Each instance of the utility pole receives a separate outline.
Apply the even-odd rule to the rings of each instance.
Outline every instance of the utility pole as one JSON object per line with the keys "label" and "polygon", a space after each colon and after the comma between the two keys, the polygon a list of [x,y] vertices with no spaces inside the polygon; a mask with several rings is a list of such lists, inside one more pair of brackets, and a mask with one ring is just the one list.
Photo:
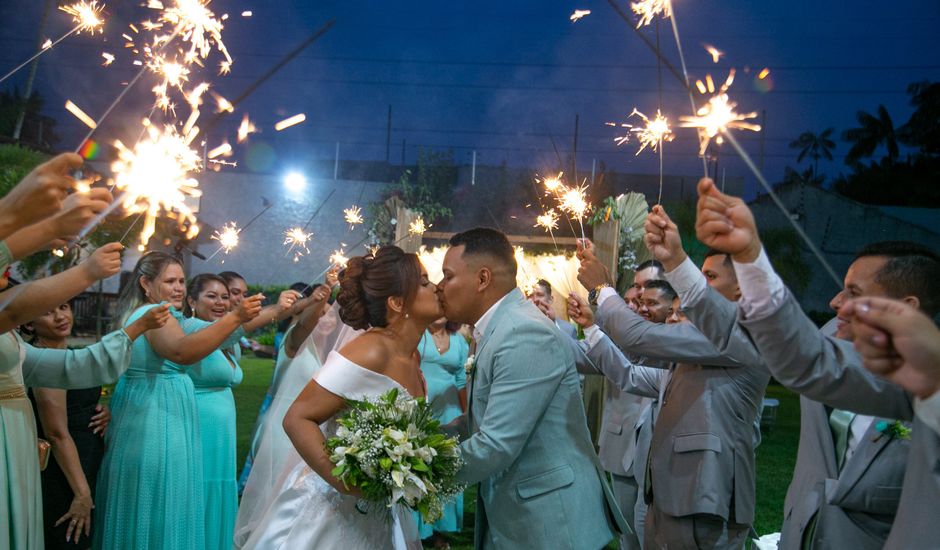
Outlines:
{"label": "utility pole", "polygon": [[339,158],[340,144],[338,140],[336,143],[334,163],[334,181],[338,179],[338,166]]}
{"label": "utility pole", "polygon": [[574,180],[574,185],[578,185],[577,164],[578,135],[579,133],[579,114],[575,114],[574,133],[573,141],[572,164],[572,173]]}
{"label": "utility pole", "polygon": [[[31,64],[22,100],[22,105],[18,114],[12,138],[19,141],[24,122],[36,74],[38,68],[39,58],[37,57]],[[38,34],[37,47],[40,48],[44,38],[43,38],[45,26],[52,2],[52,0],[45,0],[44,5],[43,12],[41,17]]]}
{"label": "utility pole", "polygon": [[391,135],[392,113],[392,107],[390,103],[388,107],[387,120],[387,128],[386,151],[386,163],[390,163],[390,151]]}

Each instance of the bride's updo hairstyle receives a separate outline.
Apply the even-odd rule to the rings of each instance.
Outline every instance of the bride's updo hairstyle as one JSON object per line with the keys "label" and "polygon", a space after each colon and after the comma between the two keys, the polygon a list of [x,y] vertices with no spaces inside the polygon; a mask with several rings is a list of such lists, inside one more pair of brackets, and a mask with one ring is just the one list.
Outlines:
{"label": "bride's updo hairstyle", "polygon": [[421,279],[420,263],[417,255],[406,253],[397,246],[383,246],[374,256],[369,255],[350,258],[339,280],[341,289],[336,299],[340,306],[339,315],[343,322],[355,329],[379,328],[387,326],[387,298],[392,297],[402,297],[406,306],[410,304],[417,292]]}

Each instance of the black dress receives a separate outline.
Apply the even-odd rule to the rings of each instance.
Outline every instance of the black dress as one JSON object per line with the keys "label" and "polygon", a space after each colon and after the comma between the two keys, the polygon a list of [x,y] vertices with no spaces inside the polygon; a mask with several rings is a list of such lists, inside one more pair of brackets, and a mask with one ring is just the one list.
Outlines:
{"label": "black dress", "polygon": [[[68,429],[77,449],[79,460],[94,499],[97,474],[104,454],[104,438],[93,433],[89,426],[101,393],[101,386],[93,388],[67,391],[67,405]],[[67,521],[54,528],[55,522],[69,510],[74,494],[64,473],[57,463],[54,455],[50,454],[48,466],[41,474],[43,506],[43,518],[45,545],[46,549],[65,549],[90,548],[92,539],[82,534],[79,546],[74,543],[75,538],[73,533],[72,542],[66,542]],[[31,389],[28,395],[32,401],[36,420],[38,437],[46,439],[40,420],[35,398]]]}

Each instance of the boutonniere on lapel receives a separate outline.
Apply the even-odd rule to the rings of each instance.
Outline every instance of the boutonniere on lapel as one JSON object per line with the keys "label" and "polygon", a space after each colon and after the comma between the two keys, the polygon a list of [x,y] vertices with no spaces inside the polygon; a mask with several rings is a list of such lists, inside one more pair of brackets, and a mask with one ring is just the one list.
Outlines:
{"label": "boutonniere on lapel", "polygon": [[465,371],[468,376],[472,375],[475,369],[476,363],[475,355],[469,355],[464,365]]}
{"label": "boutonniere on lapel", "polygon": [[900,421],[889,422],[881,421],[876,424],[876,429],[880,434],[875,438],[875,442],[885,435],[890,439],[896,439],[909,440],[911,437],[912,429],[906,426]]}

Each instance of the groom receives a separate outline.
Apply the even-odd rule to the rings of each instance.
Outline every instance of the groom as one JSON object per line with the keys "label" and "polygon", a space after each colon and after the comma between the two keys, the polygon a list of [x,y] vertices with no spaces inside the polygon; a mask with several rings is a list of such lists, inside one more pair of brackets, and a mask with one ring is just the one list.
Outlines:
{"label": "groom", "polygon": [[475,548],[559,548],[596,549],[605,546],[618,532],[629,532],[600,468],[588,431],[573,356],[564,336],[516,287],[517,266],[513,249],[503,233],[489,228],[475,228],[453,236],[443,262],[443,278],[437,289],[447,320],[475,325],[476,359],[471,376],[468,417],[470,437],[460,445],[465,465],[458,476],[465,483],[479,483],[476,509]]}

